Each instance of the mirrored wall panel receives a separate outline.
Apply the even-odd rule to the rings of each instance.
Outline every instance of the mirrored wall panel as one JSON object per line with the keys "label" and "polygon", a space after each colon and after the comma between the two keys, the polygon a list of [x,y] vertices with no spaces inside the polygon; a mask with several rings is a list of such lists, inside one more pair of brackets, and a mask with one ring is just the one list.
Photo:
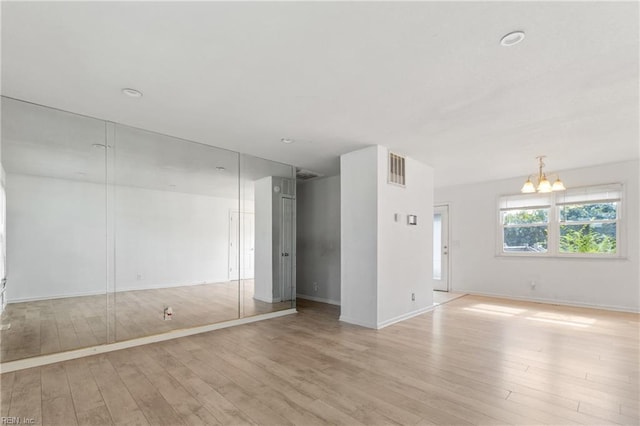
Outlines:
{"label": "mirrored wall panel", "polygon": [[6,204],[6,277],[5,297],[8,302],[1,316],[1,361],[6,361],[107,343],[106,254],[105,234],[106,212],[106,149],[105,122],[35,105],[2,98],[2,162],[5,178]]}
{"label": "mirrored wall panel", "polygon": [[229,222],[230,215],[239,209],[238,153],[233,152],[116,124],[115,129],[114,169],[115,283],[116,340],[125,340],[158,333],[239,318],[239,287],[237,270],[229,266],[237,256],[238,229]]}
{"label": "mirrored wall panel", "polygon": [[238,264],[242,293],[241,316],[248,316],[295,307],[295,184],[295,169],[291,166],[243,154],[240,158],[240,210],[232,213],[232,221],[236,220],[239,226],[240,246]]}
{"label": "mirrored wall panel", "polygon": [[295,307],[295,167],[206,145],[2,97],[2,183],[0,187],[0,361],[4,362],[138,338],[282,310]]}

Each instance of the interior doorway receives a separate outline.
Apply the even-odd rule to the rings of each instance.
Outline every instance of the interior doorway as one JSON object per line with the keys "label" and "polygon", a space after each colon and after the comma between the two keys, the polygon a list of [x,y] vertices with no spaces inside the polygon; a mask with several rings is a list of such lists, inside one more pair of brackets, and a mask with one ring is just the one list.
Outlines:
{"label": "interior doorway", "polygon": [[433,228],[433,270],[434,290],[446,292],[450,290],[449,277],[449,205],[439,205],[434,207]]}
{"label": "interior doorway", "polygon": [[255,226],[254,213],[246,212],[230,211],[229,254],[229,281],[239,279],[246,280],[254,278],[255,232]]}

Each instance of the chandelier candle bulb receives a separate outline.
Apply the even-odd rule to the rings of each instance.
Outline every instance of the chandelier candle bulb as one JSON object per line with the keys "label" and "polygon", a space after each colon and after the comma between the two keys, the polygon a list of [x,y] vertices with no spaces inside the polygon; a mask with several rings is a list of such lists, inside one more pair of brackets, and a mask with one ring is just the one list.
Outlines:
{"label": "chandelier candle bulb", "polygon": [[543,160],[547,156],[537,156],[538,164],[537,185],[534,185],[531,179],[531,175],[529,175],[521,190],[522,193],[533,193],[537,192],[542,193],[549,193],[553,191],[562,191],[566,190],[565,186],[558,176],[556,174],[556,179],[552,185],[543,171],[545,164]]}

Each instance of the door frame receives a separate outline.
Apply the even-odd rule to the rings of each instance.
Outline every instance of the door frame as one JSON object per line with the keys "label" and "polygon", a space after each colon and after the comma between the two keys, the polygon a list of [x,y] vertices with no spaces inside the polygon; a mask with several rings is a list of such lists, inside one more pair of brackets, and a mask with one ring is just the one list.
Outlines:
{"label": "door frame", "polygon": [[296,272],[294,267],[296,259],[295,260],[296,245],[296,198],[291,196],[283,195],[280,198],[280,215],[279,250],[281,255],[284,251],[284,216],[285,210],[284,208],[285,200],[289,200],[291,203],[291,211],[290,248],[289,252],[290,272],[291,273],[290,280],[291,294],[287,297],[285,297],[284,264],[282,257],[280,257],[279,267],[280,293],[280,301],[282,302],[296,299],[294,291],[296,290],[295,281],[295,276]]}
{"label": "door frame", "polygon": [[[254,248],[255,246],[255,211],[241,211],[233,208],[229,210],[229,239],[227,247],[228,249],[228,257],[227,255],[228,262],[227,269],[228,281],[242,280],[247,279],[255,280],[255,270],[252,278],[243,277],[243,273],[242,266],[243,266],[241,249],[245,250],[242,243],[243,231],[241,227],[242,223],[243,215],[249,214],[254,215]],[[237,264],[235,265],[237,270],[237,277],[232,277],[230,268],[231,264],[232,250],[231,245],[235,234],[237,247],[235,248]],[[234,214],[237,214],[238,222],[234,227],[232,220]],[[254,269],[255,267],[255,251],[254,253]]]}
{"label": "door frame", "polygon": [[448,248],[447,249],[446,275],[447,287],[446,292],[453,292],[453,286],[451,270],[451,263],[452,259],[451,248],[451,207],[450,203],[439,203],[434,205],[434,214],[437,208],[446,208],[446,232]]}

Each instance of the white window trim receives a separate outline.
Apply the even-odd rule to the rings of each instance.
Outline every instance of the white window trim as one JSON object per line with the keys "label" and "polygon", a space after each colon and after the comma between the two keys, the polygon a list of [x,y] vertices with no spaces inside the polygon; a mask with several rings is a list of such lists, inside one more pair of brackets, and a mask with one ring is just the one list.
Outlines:
{"label": "white window trim", "polygon": [[[582,259],[601,259],[605,260],[626,259],[626,240],[625,235],[626,225],[624,212],[626,208],[625,198],[626,184],[619,182],[614,183],[591,185],[579,187],[573,189],[594,188],[615,185],[620,185],[620,198],[614,201],[619,203],[617,210],[617,220],[612,220],[569,222],[576,225],[594,223],[616,223],[616,253],[612,254],[604,253],[566,253],[560,252],[559,235],[560,225],[567,222],[560,222],[560,209],[563,204],[557,200],[561,192],[550,193],[551,206],[538,206],[534,205],[518,208],[516,210],[549,208],[547,228],[547,252],[504,252],[504,227],[501,212],[509,209],[500,208],[503,198],[520,194],[507,194],[499,196],[497,200],[496,241],[496,256],[501,257],[526,258],[559,258]],[[614,200],[588,200],[583,203],[599,203],[610,202]]]}

